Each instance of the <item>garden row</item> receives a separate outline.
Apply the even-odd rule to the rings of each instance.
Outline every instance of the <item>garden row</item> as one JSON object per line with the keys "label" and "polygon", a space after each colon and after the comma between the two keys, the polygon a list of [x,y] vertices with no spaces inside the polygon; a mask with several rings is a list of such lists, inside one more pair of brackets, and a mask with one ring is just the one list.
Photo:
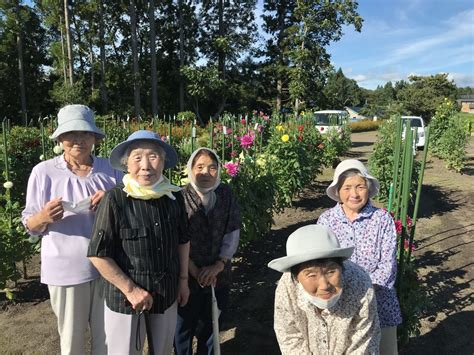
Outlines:
{"label": "garden row", "polygon": [[[350,133],[347,127],[331,130],[322,134],[316,128],[310,115],[287,118],[284,123],[278,118],[272,118],[260,113],[247,117],[238,117],[226,115],[202,128],[189,121],[163,120],[154,119],[145,121],[121,120],[107,116],[97,117],[98,124],[106,134],[106,138],[95,147],[95,153],[99,156],[108,157],[114,146],[127,138],[130,133],[139,129],[153,130],[178,150],[179,162],[175,169],[165,172],[176,185],[183,185],[187,182],[185,168],[188,158],[195,148],[202,146],[213,148],[222,160],[222,179],[230,184],[240,204],[243,224],[241,236],[243,244],[267,234],[271,227],[274,213],[281,211],[291,204],[292,198],[320,173],[323,167],[332,165],[339,155],[350,147]],[[56,154],[61,154],[61,148],[48,138],[56,127],[53,119],[39,121],[39,127],[10,127],[4,123],[2,164],[5,190],[0,195],[2,202],[0,209],[0,289],[6,288],[8,281],[17,281],[20,276],[16,266],[20,260],[24,262],[36,252],[37,246],[27,234],[20,222],[20,214],[24,204],[27,181],[32,168],[42,160],[51,158]]]}

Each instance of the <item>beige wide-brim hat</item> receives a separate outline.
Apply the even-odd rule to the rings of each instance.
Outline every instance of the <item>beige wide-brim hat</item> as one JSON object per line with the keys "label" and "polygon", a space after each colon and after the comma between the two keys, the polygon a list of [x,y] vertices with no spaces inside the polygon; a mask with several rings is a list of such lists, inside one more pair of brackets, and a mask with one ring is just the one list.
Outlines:
{"label": "beige wide-brim hat", "polygon": [[313,224],[299,228],[289,236],[286,244],[287,256],[275,259],[269,262],[268,267],[280,272],[288,272],[294,266],[307,261],[328,258],[338,258],[349,259],[353,252],[354,247],[342,248],[334,233],[328,227],[320,225]]}
{"label": "beige wide-brim hat", "polygon": [[327,195],[333,200],[337,202],[341,202],[338,192],[338,182],[340,175],[349,170],[358,170],[363,177],[370,180],[369,199],[376,195],[379,191],[380,185],[377,179],[369,174],[367,169],[363,163],[358,160],[354,159],[349,159],[343,161],[339,163],[335,170],[333,180],[326,190]]}
{"label": "beige wide-brim hat", "polygon": [[96,126],[93,111],[88,107],[84,105],[75,104],[73,105],[68,105],[60,109],[58,113],[58,127],[50,137],[50,139],[56,140],[62,134],[73,131],[78,131],[93,132],[100,138],[104,138],[105,134]]}

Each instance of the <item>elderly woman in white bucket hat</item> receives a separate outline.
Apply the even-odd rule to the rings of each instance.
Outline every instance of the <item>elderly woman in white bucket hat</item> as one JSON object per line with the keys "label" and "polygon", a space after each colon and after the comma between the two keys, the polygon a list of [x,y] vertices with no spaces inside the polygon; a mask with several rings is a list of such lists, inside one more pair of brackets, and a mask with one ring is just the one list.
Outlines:
{"label": "elderly woman in white bucket hat", "polygon": [[274,327],[282,355],[309,354],[378,354],[380,333],[375,297],[369,276],[362,268],[347,260],[353,253],[353,247],[341,247],[332,231],[325,226],[308,225],[298,229],[289,236],[286,246],[287,256],[273,260],[267,265],[271,268],[283,273],[277,287],[275,296]]}
{"label": "elderly woman in white bucket hat", "polygon": [[333,180],[326,191],[328,196],[337,202],[336,206],[324,212],[319,218],[317,223],[331,228],[343,247],[354,247],[354,252],[351,256],[351,260],[365,269],[369,274],[374,286],[377,301],[381,332],[380,354],[398,354],[396,328],[402,321],[400,308],[394,285],[396,279],[397,265],[396,255],[397,251],[397,241],[395,225],[392,216],[385,210],[373,206],[370,199],[378,193],[379,183],[375,177],[371,176],[362,162],[352,159],[342,161],[336,168]]}
{"label": "elderly woman in white bucket hat", "polygon": [[189,243],[187,231],[187,218],[182,195],[179,187],[172,185],[163,174],[163,170],[175,166],[178,159],[176,151],[156,134],[150,131],[140,130],[130,135],[127,140],[117,145],[111,152],[110,162],[113,167],[127,172],[122,182],[106,193],[98,208],[88,253],[89,257],[106,281],[104,290],[106,302],[105,313],[105,330],[109,354],[141,354],[146,332],[150,351],[157,355],[169,355],[172,351],[173,339],[176,327],[178,303],[183,307],[189,298],[188,277]]}
{"label": "elderly woman in white bucket hat", "polygon": [[41,282],[48,285],[52,308],[57,318],[58,330],[60,336],[61,354],[83,354],[85,350],[85,333],[89,323],[92,337],[91,348],[93,354],[103,354],[106,350],[103,317],[103,298],[99,289],[99,274],[86,256],[95,215],[95,209],[107,189],[111,189],[122,176],[121,172],[112,168],[107,159],[95,157],[92,153],[93,145],[105,135],[95,124],[93,111],[85,105],[67,105],[58,112],[58,127],[50,138],[60,143],[63,147],[64,153],[52,159],[40,163],[33,168],[28,183],[25,208],[22,213],[22,221],[31,235],[41,236]]}

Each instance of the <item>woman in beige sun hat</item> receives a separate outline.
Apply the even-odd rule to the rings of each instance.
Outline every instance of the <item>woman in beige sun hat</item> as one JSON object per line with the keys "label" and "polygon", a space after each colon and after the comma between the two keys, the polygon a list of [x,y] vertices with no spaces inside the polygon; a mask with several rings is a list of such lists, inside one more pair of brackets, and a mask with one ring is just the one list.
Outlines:
{"label": "woman in beige sun hat", "polygon": [[347,259],[353,254],[353,247],[341,247],[333,232],[328,227],[317,225],[308,225],[298,229],[289,236],[286,246],[287,256],[273,260],[269,263],[269,267],[283,273],[277,287],[275,296],[274,327],[282,355],[305,354],[378,354],[380,331],[374,293],[369,277],[363,269]]}
{"label": "woman in beige sun hat", "polygon": [[397,270],[397,238],[394,220],[386,210],[373,206],[370,199],[378,193],[379,183],[376,178],[372,176],[362,162],[352,159],[342,161],[336,168],[333,180],[326,191],[328,196],[337,203],[334,207],[324,212],[318,219],[317,224],[328,226],[332,229],[343,247],[355,247],[350,260],[364,268],[369,274],[374,287],[377,301],[380,324],[382,332],[380,347],[380,354],[398,354],[396,328],[402,321],[400,307],[394,287]]}

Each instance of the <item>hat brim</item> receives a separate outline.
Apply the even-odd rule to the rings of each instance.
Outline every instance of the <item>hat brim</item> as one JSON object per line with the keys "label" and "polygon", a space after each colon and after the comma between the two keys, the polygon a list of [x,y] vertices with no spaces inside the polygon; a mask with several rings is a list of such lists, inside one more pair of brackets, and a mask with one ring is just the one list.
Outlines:
{"label": "hat brim", "polygon": [[292,267],[301,263],[306,262],[311,260],[329,258],[343,258],[344,260],[349,259],[353,252],[354,247],[347,247],[334,250],[323,251],[319,250],[311,250],[301,254],[283,257],[275,259],[268,263],[268,267],[280,272],[289,272]]}
{"label": "hat brim", "polygon": [[54,132],[49,138],[53,140],[57,140],[60,135],[66,133],[74,131],[79,131],[92,132],[96,134],[100,138],[104,138],[105,134],[99,128],[84,120],[70,120],[58,126]]}
{"label": "hat brim", "polygon": [[165,169],[173,168],[177,164],[178,158],[177,152],[173,147],[159,139],[139,138],[136,139],[128,140],[121,143],[116,146],[112,151],[109,159],[110,165],[114,168],[121,171],[126,171],[126,167],[122,165],[122,159],[126,152],[128,147],[133,143],[139,141],[145,141],[152,142],[158,145],[164,149],[166,156],[164,168]]}

